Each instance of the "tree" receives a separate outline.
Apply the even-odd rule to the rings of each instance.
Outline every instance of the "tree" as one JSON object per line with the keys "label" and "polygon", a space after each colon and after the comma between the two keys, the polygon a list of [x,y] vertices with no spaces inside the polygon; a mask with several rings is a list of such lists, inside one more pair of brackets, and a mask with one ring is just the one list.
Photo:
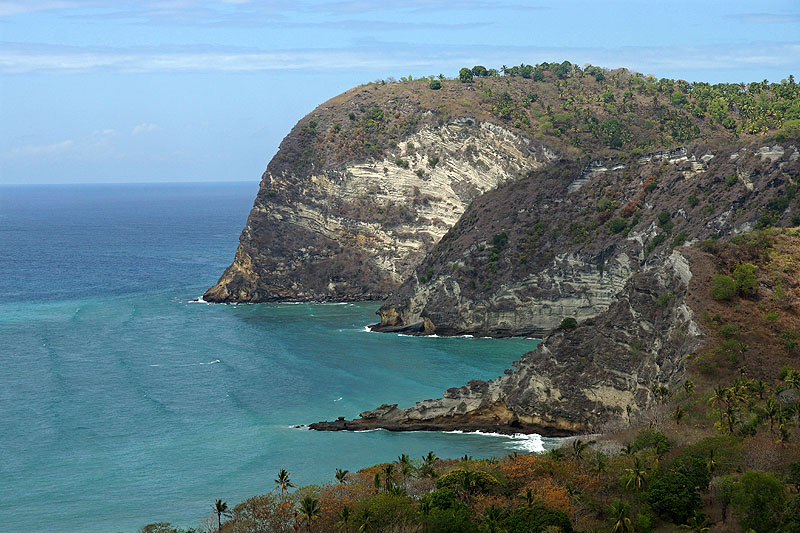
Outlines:
{"label": "tree", "polygon": [[637,506],[639,503],[639,491],[646,486],[646,481],[648,472],[646,466],[638,456],[634,457],[633,465],[629,468],[624,469],[626,473],[625,477],[626,485],[625,483],[626,488],[632,487],[636,490]]}
{"label": "tree", "polygon": [[335,478],[339,484],[345,484],[347,481],[347,475],[349,474],[349,470],[344,470],[337,468],[335,474]]}
{"label": "tree", "polygon": [[585,442],[580,439],[575,439],[572,444],[573,451],[573,455],[579,463],[583,458],[583,454],[588,447],[596,441]]}
{"label": "tree", "polygon": [[737,290],[736,281],[729,276],[722,274],[715,274],[713,277],[712,298],[716,300],[730,300],[736,294]]}
{"label": "tree", "polygon": [[539,491],[527,487],[524,492],[518,494],[517,497],[525,502],[526,506],[530,508],[537,504],[539,501],[537,497],[537,492]]}
{"label": "tree", "polygon": [[437,480],[436,485],[438,489],[446,488],[460,493],[465,502],[469,502],[471,495],[484,490],[499,483],[496,478],[487,472],[479,471],[474,471],[461,468],[453,470],[442,476]]}
{"label": "tree", "polygon": [[472,67],[471,72],[474,77],[484,77],[488,76],[488,71],[485,66],[480,65],[479,65]]}
{"label": "tree", "polygon": [[486,524],[486,531],[489,533],[494,533],[500,531],[501,524],[508,514],[507,510],[501,507],[497,507],[494,503],[488,508],[487,508],[482,521]]}
{"label": "tree", "polygon": [[678,404],[673,411],[672,416],[676,423],[676,424],[680,424],[680,421],[687,415],[687,411],[682,405]]}
{"label": "tree", "polygon": [[297,486],[291,482],[289,473],[285,469],[281,469],[278,474],[278,478],[274,480],[276,484],[276,488],[280,488],[282,493],[288,493],[289,488]]}
{"label": "tree", "polygon": [[655,512],[677,524],[685,523],[701,505],[701,501],[694,480],[688,475],[682,472],[671,470],[656,477],[651,483],[647,494],[647,498],[652,508]]}
{"label": "tree", "polygon": [[223,500],[219,499],[212,506],[213,512],[217,515],[218,519],[218,531],[221,531],[221,521],[223,516],[230,516],[230,511],[229,511],[227,503],[222,501]]}
{"label": "tree", "polygon": [[335,524],[340,530],[345,529],[349,529],[350,520],[352,516],[352,512],[349,506],[344,505],[341,511],[337,512],[337,516],[340,520]]}
{"label": "tree", "polygon": [[577,328],[577,320],[573,317],[565,317],[561,322],[558,329],[569,330]]}
{"label": "tree", "polygon": [[473,80],[473,74],[470,68],[465,67],[460,69],[459,74],[459,80],[463,83],[471,83]]}
{"label": "tree", "polygon": [[733,507],[739,518],[741,526],[745,529],[753,529],[756,533],[777,531],[780,524],[780,518],[784,507],[785,495],[783,484],[774,474],[768,472],[754,471],[746,471],[734,486],[731,500]]}
{"label": "tree", "polygon": [[611,505],[607,508],[607,513],[612,526],[612,533],[634,533],[634,528],[629,516],[630,512],[630,503],[616,498]]}
{"label": "tree", "polygon": [[311,530],[313,519],[318,518],[321,510],[318,499],[311,496],[305,496],[302,500],[299,507],[301,519],[305,519],[307,522],[307,526],[309,533]]}
{"label": "tree", "polygon": [[754,296],[757,291],[757,281],[755,273],[757,267],[755,265],[748,263],[740,263],[734,268],[733,276],[735,280],[738,293],[744,296]]}

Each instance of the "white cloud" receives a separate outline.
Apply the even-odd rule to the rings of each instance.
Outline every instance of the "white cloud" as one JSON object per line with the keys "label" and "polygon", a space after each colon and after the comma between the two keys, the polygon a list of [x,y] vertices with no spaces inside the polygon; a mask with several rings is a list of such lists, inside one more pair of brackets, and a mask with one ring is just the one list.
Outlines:
{"label": "white cloud", "polygon": [[154,131],[158,128],[158,124],[145,122],[140,124],[136,126],[132,129],[131,134],[135,136],[144,133]]}
{"label": "white cloud", "polygon": [[46,155],[59,154],[66,152],[72,149],[75,143],[71,140],[65,140],[63,141],[46,145],[28,145],[12,149],[4,155],[7,157],[13,158],[22,157],[30,157]]}

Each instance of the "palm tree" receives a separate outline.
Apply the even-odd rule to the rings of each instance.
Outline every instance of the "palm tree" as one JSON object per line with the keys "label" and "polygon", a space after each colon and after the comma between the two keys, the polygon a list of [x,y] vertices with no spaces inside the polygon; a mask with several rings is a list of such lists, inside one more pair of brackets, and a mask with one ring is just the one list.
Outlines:
{"label": "palm tree", "polygon": [[750,382],[749,387],[752,392],[758,395],[759,400],[763,399],[763,396],[766,391],[767,385],[763,380],[755,380]]}
{"label": "palm tree", "polygon": [[337,516],[340,520],[336,524],[336,525],[340,531],[344,529],[349,529],[349,523],[352,516],[352,512],[350,508],[346,505],[344,505],[341,511],[337,512]]}
{"label": "palm tree", "polygon": [[373,516],[371,511],[367,508],[363,509],[358,517],[359,526],[358,531],[360,532],[364,532],[372,530],[372,526]]}
{"label": "palm tree", "polygon": [[436,476],[434,465],[436,460],[436,456],[433,451],[429,451],[426,455],[422,457],[423,463],[422,468],[420,469],[423,476],[431,477],[432,478]]}
{"label": "palm tree", "polygon": [[779,437],[776,442],[784,446],[788,443],[791,437],[791,433],[785,425],[782,422],[779,426]]}
{"label": "palm tree", "polygon": [[616,499],[607,509],[612,525],[611,533],[633,533],[634,531],[633,525],[629,517],[630,509],[630,505],[628,502]]}
{"label": "palm tree", "polygon": [[636,450],[633,444],[631,443],[626,443],[621,450],[622,455],[631,456],[635,454]]}
{"label": "palm tree", "polygon": [[218,517],[218,531],[221,531],[221,520],[223,516],[230,516],[230,512],[227,503],[222,501],[223,500],[219,499],[212,506],[213,511]]}
{"label": "palm tree", "polygon": [[349,474],[349,470],[344,470],[337,468],[335,474],[335,478],[339,484],[345,484],[346,482],[347,475]]}
{"label": "palm tree", "polygon": [[311,496],[305,496],[301,502],[299,509],[301,513],[300,518],[307,520],[307,526],[309,533],[311,530],[312,520],[320,516],[320,507],[318,499],[314,498]]}
{"label": "palm tree", "polygon": [[687,521],[687,523],[680,526],[683,529],[689,530],[693,533],[707,533],[710,529],[710,525],[712,525],[706,516],[701,511],[695,511],[694,516]]}
{"label": "palm tree", "polygon": [[573,454],[577,461],[580,462],[582,461],[584,451],[595,441],[585,442],[579,439],[575,439],[572,444]]}
{"label": "palm tree", "polygon": [[764,411],[769,421],[770,432],[773,433],[773,427],[775,420],[779,415],[781,409],[778,403],[775,398],[771,397],[765,401]]}
{"label": "palm tree", "polygon": [[394,466],[392,463],[387,463],[384,467],[384,477],[385,475],[384,484],[385,490],[388,491],[393,484],[394,478],[393,480]]}
{"label": "palm tree", "polygon": [[795,370],[791,368],[787,373],[784,379],[788,386],[795,389],[800,390],[800,371]]}
{"label": "palm tree", "polygon": [[494,503],[486,510],[483,520],[486,524],[488,533],[494,533],[498,531],[498,528],[507,514],[507,511],[501,507],[497,507]]}
{"label": "palm tree", "polygon": [[606,455],[598,452],[595,457],[595,460],[592,466],[594,471],[596,474],[598,479],[600,478],[601,474],[607,470],[608,463],[608,459]]}
{"label": "palm tree", "polygon": [[687,413],[686,409],[682,405],[678,404],[673,411],[672,416],[676,423],[676,424],[680,424],[681,420],[686,417]]}
{"label": "palm tree", "polygon": [[524,492],[518,494],[517,497],[525,502],[526,507],[531,508],[538,502],[537,494],[538,490],[527,487]]}
{"label": "palm tree", "polygon": [[690,396],[692,395],[694,390],[695,386],[694,382],[691,380],[686,380],[688,381],[684,382],[683,387],[687,395]]}
{"label": "palm tree", "polygon": [[285,469],[281,469],[278,474],[278,478],[274,480],[276,484],[276,489],[280,487],[281,493],[288,493],[289,488],[296,487],[296,485],[291,482],[289,473]]}
{"label": "palm tree", "polygon": [[647,475],[648,474],[646,466],[637,455],[634,459],[632,467],[625,469],[626,488],[633,486],[636,492],[637,506],[639,505],[639,493],[640,489],[645,488]]}
{"label": "palm tree", "polygon": [[732,403],[727,403],[723,411],[722,416],[727,424],[729,434],[733,434],[734,430],[734,426],[737,420],[738,409],[736,405]]}

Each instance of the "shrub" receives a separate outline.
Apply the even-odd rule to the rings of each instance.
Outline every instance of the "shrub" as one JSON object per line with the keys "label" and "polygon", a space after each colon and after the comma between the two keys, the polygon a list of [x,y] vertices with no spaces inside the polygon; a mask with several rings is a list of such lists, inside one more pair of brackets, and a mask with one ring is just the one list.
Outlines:
{"label": "shrub", "polygon": [[733,337],[739,330],[738,326],[731,324],[727,324],[721,327],[717,330],[722,337],[729,338]]}
{"label": "shrub", "polygon": [[671,214],[667,211],[665,210],[660,212],[657,216],[658,225],[662,227],[666,226],[670,221],[672,217],[671,218]]}
{"label": "shrub", "polygon": [[440,159],[438,156],[432,156],[428,158],[428,164],[431,168],[435,168],[438,163],[439,163]]}
{"label": "shrub", "polygon": [[755,265],[748,263],[741,263],[736,266],[733,273],[736,284],[736,288],[739,293],[745,296],[752,296],[756,294],[757,290],[757,282],[755,273],[756,267]]}
{"label": "shrub", "polygon": [[395,164],[399,167],[406,169],[410,168],[409,167],[409,162],[403,159],[396,159]]}
{"label": "shrub", "polygon": [[674,238],[670,245],[670,249],[681,246],[683,245],[688,237],[688,233],[684,232],[679,232]]}
{"label": "shrub", "polygon": [[613,206],[613,202],[611,199],[607,198],[604,197],[599,200],[596,207],[598,212],[603,212],[608,210]]}
{"label": "shrub", "polygon": [[716,300],[729,300],[735,296],[737,292],[737,288],[736,281],[729,276],[721,274],[715,274],[713,277],[712,298]]}
{"label": "shrub", "polygon": [[617,234],[621,232],[627,227],[627,222],[623,219],[619,218],[615,218],[610,220],[607,224],[610,232],[614,234]]}
{"label": "shrub", "polygon": [[690,195],[689,196],[687,200],[690,207],[695,207],[699,204],[699,200],[696,195],[694,193]]}
{"label": "shrub", "polygon": [[528,508],[517,508],[510,517],[505,521],[505,525],[509,533],[527,533],[533,531],[542,531],[549,526],[555,526],[559,528],[562,533],[573,533],[572,525],[567,515],[560,511],[551,510],[541,506],[535,506]]}
{"label": "shrub", "polygon": [[577,328],[577,320],[572,317],[565,317],[561,322],[558,329],[569,330]]}
{"label": "shrub", "polygon": [[731,187],[735,185],[738,180],[738,178],[736,174],[730,174],[725,177],[724,181],[726,186]]}
{"label": "shrub", "polygon": [[669,303],[674,297],[674,295],[671,291],[658,296],[656,302],[659,307],[666,307]]}
{"label": "shrub", "polygon": [[465,67],[460,69],[459,74],[459,80],[463,83],[471,83],[473,80],[473,74],[471,69]]}
{"label": "shrub", "polygon": [[436,79],[432,80],[431,80],[429,84],[429,88],[433,90],[437,90],[441,89],[442,85],[440,81]]}
{"label": "shrub", "polygon": [[652,238],[648,243],[645,250],[646,254],[650,254],[652,251],[654,249],[661,244],[666,240],[665,234],[658,234]]}
{"label": "shrub", "polygon": [[672,445],[671,443],[664,433],[658,432],[651,429],[642,429],[639,433],[633,443],[633,447],[635,451],[643,450],[647,448],[654,448],[659,455],[664,455],[671,449]]}

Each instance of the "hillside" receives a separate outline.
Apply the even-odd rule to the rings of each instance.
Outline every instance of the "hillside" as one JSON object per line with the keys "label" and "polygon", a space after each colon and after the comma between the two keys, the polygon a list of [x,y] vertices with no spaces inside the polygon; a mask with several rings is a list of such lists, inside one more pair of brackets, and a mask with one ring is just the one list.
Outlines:
{"label": "hillside", "polygon": [[470,83],[444,79],[435,91],[428,79],[361,85],[321,105],[293,128],[263,174],[260,190],[241,237],[235,260],[204,298],[211,302],[387,299],[404,281],[427,275],[415,270],[424,257],[456,222],[474,199],[489,191],[547,168],[567,173],[607,157],[628,157],[682,146],[698,140],[716,147],[718,143],[746,143],[769,131],[796,136],[800,111],[796,84],[707,85],[647,77],[621,69],[609,72],[597,67],[580,68],[567,62],[506,69],[506,77],[475,77]]}
{"label": "hillside", "polygon": [[415,531],[796,531],[800,520],[800,450],[795,433],[800,419],[800,199],[800,92],[792,77],[780,84],[694,84],[562,63],[502,68],[503,76],[462,68],[462,80],[409,80],[360,86],[323,104],[293,129],[268,167],[233,264],[205,297],[209,302],[382,299],[376,331],[430,335],[543,336],[541,344],[493,381],[473,381],[406,408],[387,403],[356,418],[310,424],[315,430],[464,430],[570,436],[563,448],[544,455],[517,455],[491,460],[440,460],[432,454],[415,461],[406,456],[353,473],[337,469],[338,483],[252,497],[236,506],[223,531],[360,530]]}

